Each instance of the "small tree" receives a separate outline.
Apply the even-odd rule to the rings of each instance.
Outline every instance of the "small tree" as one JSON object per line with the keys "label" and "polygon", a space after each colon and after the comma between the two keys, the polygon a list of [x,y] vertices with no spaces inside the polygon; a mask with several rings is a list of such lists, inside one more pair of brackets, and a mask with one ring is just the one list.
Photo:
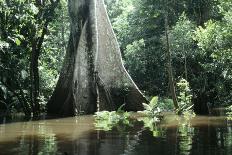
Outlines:
{"label": "small tree", "polygon": [[186,17],[185,13],[182,13],[175,25],[174,25],[170,31],[170,46],[173,51],[174,51],[173,53],[174,57],[180,57],[184,62],[184,76],[187,81],[188,79],[188,66],[187,61],[189,56],[190,57],[194,55],[194,53],[193,53],[195,49],[193,48],[195,44],[193,39],[192,37],[194,33],[195,27],[195,25]]}

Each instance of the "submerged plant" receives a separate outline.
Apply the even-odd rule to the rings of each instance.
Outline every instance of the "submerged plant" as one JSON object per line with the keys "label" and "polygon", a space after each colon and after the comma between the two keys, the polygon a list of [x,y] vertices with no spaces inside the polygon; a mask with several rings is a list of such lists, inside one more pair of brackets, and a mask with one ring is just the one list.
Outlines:
{"label": "submerged plant", "polygon": [[157,123],[160,121],[158,118],[154,117],[155,118],[147,117],[142,117],[137,119],[139,120],[137,121],[142,121],[144,125],[143,126],[144,128],[148,128],[152,133],[153,136],[155,137],[159,137],[164,135],[163,130]]}
{"label": "submerged plant", "polygon": [[124,105],[123,103],[123,105],[119,107],[117,111],[104,111],[96,112],[94,116],[95,118],[95,126],[97,130],[102,130],[107,131],[112,130],[112,128],[117,126],[124,125],[129,125],[130,122],[129,121],[130,114],[129,112],[125,112],[122,108]]}

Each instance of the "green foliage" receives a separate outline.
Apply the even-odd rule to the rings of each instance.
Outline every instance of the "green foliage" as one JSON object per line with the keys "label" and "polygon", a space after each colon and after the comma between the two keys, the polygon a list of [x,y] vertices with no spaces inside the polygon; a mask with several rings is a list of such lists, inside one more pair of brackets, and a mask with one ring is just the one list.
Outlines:
{"label": "green foliage", "polygon": [[173,102],[173,100],[171,99],[165,98],[161,98],[160,100],[159,98],[158,106],[161,110],[162,111],[173,111],[174,107],[175,109]]}
{"label": "green foliage", "polygon": [[179,17],[179,18],[175,24],[171,29],[169,33],[170,43],[170,49],[172,53],[172,59],[173,63],[172,64],[176,73],[176,75],[184,77],[188,80],[189,71],[191,71],[191,61],[195,56],[197,51],[194,49],[195,45],[194,39],[192,38],[194,34],[194,31],[196,26],[193,21],[190,20],[185,13],[182,13]]}
{"label": "green foliage", "polygon": [[157,107],[158,99],[157,95],[156,97],[155,95],[151,100],[149,104],[151,107]]}
{"label": "green foliage", "polygon": [[[222,17],[222,19],[220,20],[209,19],[204,25],[205,26],[200,26],[196,29],[194,38],[199,48],[200,53],[202,57],[201,65],[206,75],[205,79],[208,78],[208,87],[212,87],[208,91],[212,94],[214,93],[215,98],[211,97],[212,101],[210,102],[216,102],[220,104],[224,103],[228,103],[231,98],[231,92],[232,84],[231,86],[232,78],[232,72],[231,68],[232,60],[232,47],[231,49],[232,41],[232,29],[231,24],[232,26],[231,14],[232,10],[230,6],[232,5],[232,1],[220,1],[219,5],[217,6]],[[213,79],[213,83],[209,82]]]}
{"label": "green foliage", "polygon": [[107,5],[108,13],[111,18],[112,25],[114,30],[117,34],[117,39],[118,37],[119,44],[124,45],[124,42],[127,42],[127,38],[128,39],[125,34],[127,34],[128,33],[130,28],[129,21],[129,16],[134,10],[135,9],[133,4],[133,0],[112,0],[108,1],[105,1]]}
{"label": "green foliage", "polygon": [[[164,59],[162,50],[160,50],[161,46],[159,39],[160,32],[155,30],[159,30],[157,25],[160,25],[160,19],[159,12],[155,9],[157,4],[155,6],[153,1],[131,0],[112,0],[111,3],[108,3],[108,8],[113,27],[117,35],[117,39],[119,40],[126,68],[140,89],[145,90],[146,95],[159,94],[164,94],[163,88],[167,86],[165,81],[164,64]],[[126,8],[124,5],[117,5],[118,3],[123,4],[127,4]],[[126,20],[126,22],[121,22],[121,19]],[[121,16],[125,16],[126,14],[126,18],[121,18]],[[157,22],[153,19],[158,19]],[[128,7],[132,9],[125,9]],[[154,35],[155,32],[159,32],[158,33]]]}
{"label": "green foliage", "polygon": [[228,120],[232,120],[232,105],[226,108],[227,112],[226,111],[227,118]]}
{"label": "green foliage", "polygon": [[46,104],[54,89],[56,85],[63,62],[65,55],[68,40],[69,34],[69,19],[68,14],[67,1],[63,0],[62,0],[59,5],[57,9],[57,11],[55,15],[55,20],[53,20],[49,26],[49,35],[45,37],[43,45],[39,63],[40,83],[40,98],[44,98],[44,102],[40,102],[44,104]]}
{"label": "green foliage", "polygon": [[[120,42],[120,46],[127,70],[138,85],[147,95],[156,94],[164,98],[169,96],[168,85],[168,78],[166,72],[166,65],[162,37],[164,34],[164,12],[168,12],[169,20],[168,22],[169,26],[170,47],[172,54],[172,60],[174,77],[185,77],[191,85],[192,93],[195,94],[193,100],[202,104],[212,103],[212,105],[226,103],[231,100],[231,70],[232,66],[231,47],[231,20],[231,1],[226,0],[206,1],[190,1],[184,0],[177,3],[169,0],[167,4],[159,0],[155,3],[151,0],[112,0],[107,3],[110,17],[115,31]],[[129,10],[127,6],[134,9]]]}
{"label": "green foliage", "polygon": [[195,27],[194,23],[190,20],[188,18],[185,13],[182,13],[177,21],[170,31],[170,38],[171,50],[173,51],[173,55],[174,55],[177,57],[183,58],[185,56],[192,56],[194,51],[193,49],[194,43],[194,41],[192,37],[194,33]]}
{"label": "green foliage", "polygon": [[177,90],[179,91],[179,95],[177,96],[179,105],[178,113],[183,113],[185,115],[189,115],[189,113],[193,113],[193,112],[192,95],[191,90],[189,86],[189,82],[182,78],[177,84]]}
{"label": "green foliage", "polygon": [[14,109],[21,110],[27,107],[28,110],[30,110],[29,101],[29,79],[28,75],[29,71],[29,67],[30,48],[29,41],[30,39],[28,33],[30,33],[29,29],[32,30],[35,25],[35,20],[34,15],[29,4],[25,2],[21,1],[4,1],[6,0],[0,2],[0,19],[1,23],[0,30],[1,45],[0,56],[0,80],[7,90],[3,96],[0,93],[0,99],[7,103],[9,109],[7,110]]}
{"label": "green foliage", "polygon": [[192,102],[191,99],[192,101],[192,97],[191,90],[189,84],[189,82],[182,78],[177,84],[177,88],[179,92],[178,98],[178,102],[182,108],[184,105],[191,106]]}
{"label": "green foliage", "polygon": [[[123,111],[122,108],[125,105],[123,105],[116,111],[111,111],[113,112],[105,111],[96,112],[94,116],[95,118],[96,123],[95,124],[96,129],[100,130],[104,130],[107,131],[112,130],[113,127],[126,126],[131,125],[130,118],[130,113]],[[156,126],[156,123],[160,121],[162,117],[160,109],[158,106],[158,97],[156,96],[152,98],[149,104],[147,104],[143,103],[144,109],[144,111],[140,111],[138,112],[144,115],[141,117],[137,117],[138,121],[143,121],[145,129],[146,127],[148,128],[152,131],[154,136],[156,136],[160,135],[160,128],[159,130]]]}
{"label": "green foliage", "polygon": [[157,102],[158,104],[158,97],[156,96],[154,96],[150,102],[149,104],[143,103],[144,111],[138,111],[143,114],[147,117],[151,118],[155,121],[159,121],[159,117],[161,116],[161,112],[160,107],[159,109]]}
{"label": "green foliage", "polygon": [[[30,72],[30,60],[32,51],[37,47],[38,43],[42,38],[44,33],[46,33],[42,42],[41,53],[39,62],[40,82],[40,93],[39,100],[42,108],[40,110],[44,111],[46,101],[47,101],[54,87],[62,62],[64,56],[68,33],[67,32],[68,27],[67,2],[63,0],[60,1],[58,8],[57,7],[54,14],[51,10],[53,6],[52,1],[43,1],[39,2],[23,0],[18,0],[14,1],[10,0],[2,0],[0,3],[0,19],[1,23],[0,30],[0,82],[7,90],[4,94],[0,93],[0,100],[3,100],[7,104],[9,109],[13,108],[23,112],[29,116],[32,111],[32,104],[30,100],[30,89],[31,85]],[[46,23],[49,23],[47,27],[46,29]]]}
{"label": "green foliage", "polygon": [[142,54],[141,50],[144,48],[145,44],[143,39],[142,39],[134,41],[132,44],[129,44],[126,46],[125,55],[124,55],[129,61],[126,62],[127,66],[130,66],[129,71],[130,72],[140,72],[141,74],[145,74],[146,72],[145,63],[146,65],[145,56],[143,52]]}
{"label": "green foliage", "polygon": [[142,118],[138,118],[138,121],[142,121],[144,125],[144,128],[147,128],[151,131],[153,136],[156,137],[160,137],[164,135],[164,131],[157,123],[159,120],[156,118],[144,117],[140,117]]}
{"label": "green foliage", "polygon": [[158,106],[158,96],[154,96],[151,100],[149,104],[143,103],[144,109],[143,111],[139,111],[139,113],[143,114],[143,116],[138,118],[138,121],[142,121],[144,125],[144,128],[149,128],[149,129],[153,134],[154,137],[161,136],[163,134],[161,129],[158,126],[157,128],[157,123],[160,122],[160,121],[163,116],[162,116],[160,108]]}
{"label": "green foliage", "polygon": [[[125,66],[133,79],[143,91],[146,95],[157,94],[160,98],[157,104],[145,104],[146,112],[150,115],[154,115],[158,114],[158,106],[161,110],[173,108],[172,101],[167,99],[170,94],[169,90],[168,77],[166,73],[166,62],[164,48],[162,38],[164,35],[164,13],[168,13],[168,19],[170,43],[173,71],[174,77],[185,77],[187,81],[183,84],[179,83],[179,87],[185,87],[179,93],[179,100],[182,110],[191,107],[191,102],[194,101],[203,104],[211,103],[213,105],[229,104],[232,99],[231,95],[232,85],[232,53],[231,49],[232,41],[232,2],[229,0],[220,0],[210,1],[206,0],[196,1],[183,0],[178,2],[174,1],[167,1],[157,0],[154,4],[154,0],[112,0],[106,1],[107,7],[112,25],[119,41]],[[26,113],[30,113],[32,109],[30,98],[30,59],[33,45],[41,38],[46,21],[49,22],[46,34],[44,38],[39,59],[40,89],[40,94],[39,98],[42,109],[44,112],[46,103],[53,90],[58,78],[64,56],[67,43],[69,24],[67,5],[67,1],[61,0],[54,14],[50,13],[51,1],[6,0],[0,0],[0,7],[0,106],[9,111],[23,111]],[[185,90],[191,86],[192,91]],[[191,93],[195,95],[191,98]],[[125,93],[127,86],[125,86]]]}
{"label": "green foliage", "polygon": [[112,130],[113,127],[117,127],[123,125],[123,126],[127,125],[126,126],[130,125],[129,118],[131,113],[123,111],[122,108],[125,105],[122,105],[117,111],[113,111],[109,112],[110,111],[104,111],[96,112],[94,116],[96,121],[95,126],[97,130],[102,130],[107,131]]}

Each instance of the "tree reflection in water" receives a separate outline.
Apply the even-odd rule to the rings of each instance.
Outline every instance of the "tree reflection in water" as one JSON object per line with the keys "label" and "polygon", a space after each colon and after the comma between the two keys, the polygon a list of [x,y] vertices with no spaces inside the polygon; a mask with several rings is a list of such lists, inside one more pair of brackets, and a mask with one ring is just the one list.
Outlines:
{"label": "tree reflection in water", "polygon": [[143,122],[135,122],[133,126],[129,126],[125,128],[114,128],[110,131],[101,131],[95,130],[93,123],[94,120],[92,116],[86,116],[75,118],[67,118],[50,120],[23,122],[4,124],[0,125],[0,153],[5,155],[9,154],[50,155],[70,155],[74,154],[79,155],[141,155],[161,155],[175,155],[179,154],[188,155],[217,155],[232,154],[232,124],[222,117],[213,117],[199,116],[187,121],[182,118],[176,118],[172,115],[170,116],[165,116],[164,121],[157,125],[155,129],[160,130],[160,134],[153,135],[149,128],[143,126]]}

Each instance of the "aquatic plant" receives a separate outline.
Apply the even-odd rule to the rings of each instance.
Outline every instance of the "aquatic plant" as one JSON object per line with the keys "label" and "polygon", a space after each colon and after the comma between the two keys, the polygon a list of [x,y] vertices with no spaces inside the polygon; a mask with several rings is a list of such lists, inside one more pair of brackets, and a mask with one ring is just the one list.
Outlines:
{"label": "aquatic plant", "polygon": [[124,103],[123,105],[119,107],[117,111],[102,111],[96,112],[94,116],[95,120],[95,126],[97,130],[101,130],[108,131],[115,127],[122,125],[129,125],[130,123],[129,121],[130,113],[123,110],[121,109],[124,107]]}
{"label": "aquatic plant", "polygon": [[148,128],[152,133],[153,136],[155,137],[159,137],[164,135],[163,129],[158,125],[158,121],[159,123],[160,121],[161,120],[156,117],[150,118],[152,117],[141,117],[136,120],[141,121],[142,121],[144,125],[143,126],[144,128]]}
{"label": "aquatic plant", "polygon": [[[119,107],[117,111],[104,111],[96,112],[94,116],[95,120],[95,126],[97,130],[102,130],[107,131],[112,130],[113,127],[123,127],[132,125],[132,122],[131,124],[130,119],[131,113],[127,112],[121,109],[125,106],[123,103],[123,105]],[[149,128],[149,130],[153,132],[153,135],[158,135],[158,131],[156,129],[156,123],[160,121],[162,117],[161,111],[157,104],[158,102],[158,97],[156,96],[152,98],[149,104],[143,103],[144,109],[143,111],[139,111],[140,114],[142,114],[142,116],[137,118],[138,121],[143,121],[144,125],[145,128]]]}
{"label": "aquatic plant", "polygon": [[159,120],[159,119],[161,115],[161,110],[158,106],[158,96],[154,96],[151,100],[149,104],[143,103],[144,110],[143,111],[139,111],[139,113],[145,114],[143,115],[150,118],[154,118],[154,120]]}
{"label": "aquatic plant", "polygon": [[143,111],[139,111],[139,113],[143,114],[143,116],[136,119],[139,121],[142,121],[144,125],[144,128],[148,128],[152,133],[154,137],[161,136],[162,130],[159,129],[161,128],[158,128],[157,124],[162,118],[161,110],[158,105],[158,96],[154,96],[151,100],[149,104],[143,103],[144,109]]}
{"label": "aquatic plant", "polygon": [[182,78],[177,84],[177,88],[179,92],[179,94],[177,98],[178,98],[179,108],[177,111],[178,114],[190,115],[194,115],[193,109],[191,108],[193,108],[192,99],[192,95],[191,90],[189,84],[190,83],[186,80]]}

